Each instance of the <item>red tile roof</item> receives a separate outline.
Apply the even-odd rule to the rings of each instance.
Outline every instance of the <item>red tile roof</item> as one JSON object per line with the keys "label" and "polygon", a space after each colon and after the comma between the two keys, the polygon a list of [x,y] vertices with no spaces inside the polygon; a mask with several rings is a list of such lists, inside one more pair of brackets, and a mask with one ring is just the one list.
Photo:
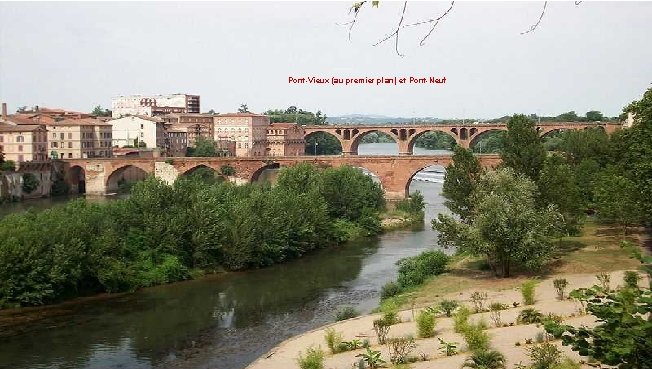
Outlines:
{"label": "red tile roof", "polygon": [[0,123],[0,132],[29,132],[44,128],[42,127],[44,126],[36,124],[30,125],[25,124],[17,125],[8,124],[4,123]]}
{"label": "red tile roof", "polygon": [[265,117],[265,115],[258,114],[252,113],[224,113],[226,114],[221,114],[215,115],[218,117]]}

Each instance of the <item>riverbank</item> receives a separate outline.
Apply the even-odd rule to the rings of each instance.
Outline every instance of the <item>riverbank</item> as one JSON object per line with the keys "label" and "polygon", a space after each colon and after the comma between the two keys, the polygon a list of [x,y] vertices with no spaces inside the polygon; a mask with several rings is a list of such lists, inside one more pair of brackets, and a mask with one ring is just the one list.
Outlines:
{"label": "riverbank", "polygon": [[[471,293],[476,292],[486,292],[488,297],[487,305],[492,302],[507,304],[511,308],[502,312],[502,321],[514,325],[505,327],[494,327],[488,330],[493,347],[506,355],[509,365],[528,361],[526,340],[534,340],[537,334],[544,330],[536,324],[520,325],[514,323],[523,306],[512,307],[514,302],[521,302],[520,286],[526,279],[537,278],[536,304],[531,306],[545,314],[552,313],[562,316],[566,324],[575,325],[584,324],[589,326],[595,323],[592,316],[578,314],[579,303],[570,300],[558,301],[552,279],[565,278],[568,282],[568,291],[597,284],[596,273],[610,273],[612,289],[622,284],[624,270],[637,270],[640,266],[639,262],[630,258],[629,253],[619,247],[620,236],[617,229],[587,222],[580,237],[568,237],[561,240],[559,253],[543,274],[521,272],[518,277],[506,279],[493,277],[490,271],[483,270],[481,261],[474,258],[460,258],[452,265],[447,273],[434,277],[418,288],[382,302],[384,306],[400,307],[401,322],[390,329],[390,337],[409,334],[416,335],[415,315],[422,309],[445,299],[455,300],[471,308]],[[298,368],[296,358],[308,348],[321,346],[327,352],[324,336],[326,328],[332,328],[341,333],[344,340],[369,340],[373,350],[381,351],[383,358],[388,359],[387,347],[377,344],[372,322],[381,315],[375,314],[331,324],[292,338],[279,345],[250,365],[247,369],[285,369]],[[461,335],[453,331],[451,318],[439,316],[437,320],[436,338],[418,339],[413,354],[417,357],[427,356],[429,360],[412,363],[410,367],[428,369],[460,367],[468,354]],[[332,355],[326,354],[325,368],[349,368],[360,359],[354,355],[364,353],[362,349]],[[448,342],[457,342],[460,355],[446,356],[441,353],[441,346],[438,337]],[[642,246],[646,234],[641,231],[628,238]],[[565,354],[576,361],[581,360],[577,354],[555,342]],[[472,314],[471,321],[489,320],[489,313]],[[647,276],[639,272],[641,277],[640,286],[648,286]]]}

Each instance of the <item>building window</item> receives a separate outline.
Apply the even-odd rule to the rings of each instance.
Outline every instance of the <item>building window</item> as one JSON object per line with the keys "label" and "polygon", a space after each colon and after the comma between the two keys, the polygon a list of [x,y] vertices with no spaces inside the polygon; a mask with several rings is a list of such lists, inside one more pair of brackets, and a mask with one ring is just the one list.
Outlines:
{"label": "building window", "polygon": [[0,142],[3,142],[4,140],[3,136],[0,135]]}
{"label": "building window", "polygon": [[22,136],[17,136],[16,141],[17,142],[24,142],[24,137]]}
{"label": "building window", "polygon": [[72,142],[68,142],[68,148],[72,148]]}
{"label": "building window", "polygon": [[58,143],[56,142],[51,142],[51,148],[58,148]]}
{"label": "building window", "polygon": [[60,139],[63,140],[64,140],[65,134],[64,133],[60,133]]}
{"label": "building window", "polygon": [[68,139],[72,139],[72,133],[68,133]]}
{"label": "building window", "polygon": [[19,162],[23,162],[24,160],[24,156],[22,155],[18,155],[18,160]]}
{"label": "building window", "polygon": [[68,158],[73,158],[73,154],[72,153],[68,153]]}
{"label": "building window", "polygon": [[18,145],[18,151],[21,152],[23,151],[23,145]]}
{"label": "building window", "polygon": [[52,133],[52,138],[56,139],[56,133]]}

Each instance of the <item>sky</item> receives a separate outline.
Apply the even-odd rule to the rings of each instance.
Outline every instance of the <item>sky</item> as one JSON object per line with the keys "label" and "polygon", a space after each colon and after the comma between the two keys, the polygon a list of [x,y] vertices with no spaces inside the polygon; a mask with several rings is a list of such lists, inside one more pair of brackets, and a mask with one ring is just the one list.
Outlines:
{"label": "sky", "polygon": [[[350,2],[139,2],[0,2],[0,101],[7,102],[11,112],[20,106],[43,106],[90,112],[96,105],[110,107],[111,98],[118,95],[185,93],[201,95],[201,111],[234,112],[242,102],[255,112],[292,106],[333,116],[358,113],[402,117],[476,118],[485,119],[520,113],[554,116],[574,109],[580,116],[590,110],[599,110],[609,116],[617,116],[625,105],[641,96],[652,84],[652,2],[565,2],[549,2],[537,30],[523,35],[538,19],[544,2],[456,2],[451,12],[441,20],[423,46],[418,45],[430,28],[430,23],[401,29],[399,40],[400,57],[395,51],[394,39],[372,46],[397,28],[404,2],[381,1],[378,8],[372,8],[369,1],[361,10],[349,41]],[[289,78],[313,77],[322,78],[373,78],[446,77],[446,84],[291,84]],[[403,25],[439,17],[450,6],[450,2],[408,2]]]}

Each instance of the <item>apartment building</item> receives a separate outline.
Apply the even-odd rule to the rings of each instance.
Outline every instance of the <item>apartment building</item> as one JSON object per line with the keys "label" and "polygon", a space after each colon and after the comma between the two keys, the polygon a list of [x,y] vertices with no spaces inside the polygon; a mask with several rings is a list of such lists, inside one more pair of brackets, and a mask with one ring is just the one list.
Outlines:
{"label": "apartment building", "polygon": [[229,113],[214,116],[214,126],[213,135],[215,141],[235,141],[235,156],[245,157],[250,156],[264,156],[266,151],[267,129],[270,123],[269,117],[264,115],[249,113]]}
{"label": "apartment building", "polygon": [[112,125],[97,119],[88,118],[86,119],[68,119],[49,124],[45,124],[47,128],[48,148],[51,158],[56,159],[90,158],[97,157],[112,157]]}
{"label": "apartment building", "polygon": [[188,144],[188,135],[186,129],[178,129],[170,128],[165,130],[165,151],[167,156],[182,157],[186,155]]}
{"label": "apartment building", "polygon": [[160,117],[165,123],[166,129],[169,130],[184,131],[187,135],[187,146],[194,147],[197,138],[201,137],[207,139],[213,139],[214,114],[167,114]]}
{"label": "apartment building", "polygon": [[128,116],[111,120],[108,123],[112,125],[112,145],[115,147],[123,147],[127,146],[153,148],[165,148],[165,131],[164,122],[160,117],[138,116]]}
{"label": "apartment building", "polygon": [[200,95],[178,94],[172,94],[170,95],[134,95],[114,97],[111,102],[112,118],[118,118],[129,115],[136,115],[155,116],[173,113],[200,113]]}
{"label": "apartment building", "polygon": [[4,153],[4,159],[16,162],[39,161],[44,161],[48,159],[47,150],[47,129],[42,125],[35,124],[29,125],[19,125],[9,120],[0,121],[0,152]]}
{"label": "apartment building", "polygon": [[295,123],[271,123],[267,128],[267,133],[266,138],[267,142],[266,151],[266,156],[299,156],[304,154],[305,150],[304,130],[302,126]]}

